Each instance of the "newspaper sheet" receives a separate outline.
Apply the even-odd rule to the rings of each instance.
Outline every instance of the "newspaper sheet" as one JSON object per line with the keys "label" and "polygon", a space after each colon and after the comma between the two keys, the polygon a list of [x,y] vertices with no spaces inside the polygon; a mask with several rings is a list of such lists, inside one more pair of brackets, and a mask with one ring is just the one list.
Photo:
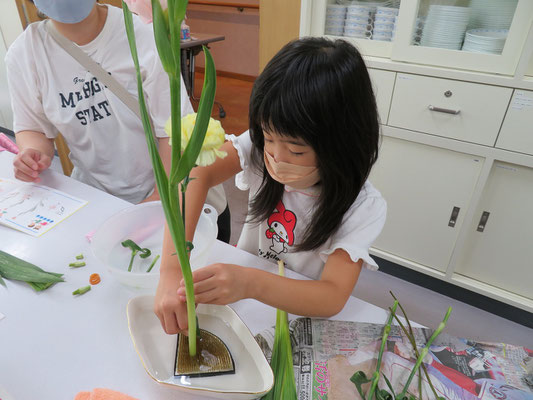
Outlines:
{"label": "newspaper sheet", "polygon": [[[294,368],[299,400],[356,400],[361,398],[350,378],[357,371],[364,371],[368,377],[375,371],[384,325],[365,323],[305,318],[299,318],[290,322]],[[525,379],[525,361],[533,355],[533,350],[507,344],[478,342],[455,337],[442,333],[433,344],[428,355],[424,360],[429,376],[437,394],[448,400],[533,400],[533,387],[528,386]],[[409,341],[399,326],[392,326],[382,360],[381,370],[398,394],[404,386],[416,360],[416,356]],[[423,373],[420,383],[418,375],[413,379],[408,392],[418,398],[421,387],[423,399],[432,400],[435,396]],[[274,336],[274,329],[259,333],[256,337],[266,356],[270,360]],[[433,331],[425,328],[413,328],[417,348],[423,348]],[[382,377],[377,387],[389,390]]]}

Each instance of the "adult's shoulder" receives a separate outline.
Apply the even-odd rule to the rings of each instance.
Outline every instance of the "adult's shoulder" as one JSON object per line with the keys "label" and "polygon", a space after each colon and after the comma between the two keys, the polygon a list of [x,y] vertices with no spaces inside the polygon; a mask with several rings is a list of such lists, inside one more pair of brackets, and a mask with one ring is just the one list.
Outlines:
{"label": "adult's shoulder", "polygon": [[6,63],[11,64],[20,60],[26,59],[26,55],[34,53],[34,49],[42,47],[43,43],[42,32],[44,21],[31,23],[15,40],[9,47],[5,57]]}

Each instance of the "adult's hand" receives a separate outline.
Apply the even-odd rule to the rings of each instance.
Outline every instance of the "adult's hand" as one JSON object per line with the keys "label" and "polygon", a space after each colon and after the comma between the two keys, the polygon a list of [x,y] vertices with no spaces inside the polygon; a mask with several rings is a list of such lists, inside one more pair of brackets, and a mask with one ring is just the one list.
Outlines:
{"label": "adult's hand", "polygon": [[52,159],[49,155],[45,154],[38,150],[33,148],[25,148],[18,153],[13,162],[15,178],[27,182],[33,182],[37,183],[40,182],[40,173],[50,167]]}

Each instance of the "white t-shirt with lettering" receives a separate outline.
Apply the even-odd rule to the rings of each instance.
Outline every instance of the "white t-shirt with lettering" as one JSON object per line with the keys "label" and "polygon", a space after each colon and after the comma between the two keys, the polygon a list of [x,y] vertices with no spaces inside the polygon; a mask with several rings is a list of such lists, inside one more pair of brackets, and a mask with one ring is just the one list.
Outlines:
{"label": "white t-shirt with lettering", "polygon": [[[313,210],[317,204],[317,200],[320,193],[320,185],[301,190],[285,185],[282,200],[267,220],[257,224],[245,223],[237,247],[263,258],[276,262],[280,259],[286,263],[287,267],[312,279],[319,279],[328,256],[339,248],[345,250],[354,262],[363,259],[363,268],[378,269],[377,263],[369,256],[369,248],[383,228],[386,217],[386,203],[378,190],[374,188],[370,182],[366,181],[356,200],[345,214],[340,227],[326,242],[314,251],[294,251],[295,246],[301,242],[304,231],[311,222]],[[235,178],[236,186],[242,190],[249,190],[250,199],[259,191],[262,181],[262,171],[258,171],[251,163],[252,147],[249,131],[238,136],[228,135],[238,153],[242,170]]]}
{"label": "white t-shirt with lettering", "polygon": [[[28,130],[42,132],[49,138],[55,138],[60,131],[64,135],[71,152],[70,157],[74,165],[72,177],[133,203],[138,203],[148,196],[154,188],[154,179],[144,131],[140,120],[120,99],[58,45],[46,30],[43,21],[29,25],[10,47],[6,57],[9,84],[14,116],[14,132]],[[80,48],[107,71],[134,96],[138,98],[135,71],[129,47],[121,9],[107,5],[108,12],[105,24],[101,32],[94,40]],[[161,65],[155,45],[152,25],[143,24],[135,14],[133,20],[146,101],[158,137],[167,137],[163,128],[170,114],[170,94],[168,77]],[[182,81],[181,97],[182,115],[194,112]]]}

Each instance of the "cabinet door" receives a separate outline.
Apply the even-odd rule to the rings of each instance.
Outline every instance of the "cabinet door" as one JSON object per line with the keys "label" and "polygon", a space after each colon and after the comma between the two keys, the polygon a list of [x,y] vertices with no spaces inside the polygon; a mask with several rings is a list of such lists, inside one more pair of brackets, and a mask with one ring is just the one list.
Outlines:
{"label": "cabinet door", "polygon": [[401,2],[396,39],[392,51],[391,59],[396,60],[471,70],[512,75],[516,68],[527,37],[533,13],[533,2],[529,0],[450,0],[445,3],[439,0],[418,0]]}
{"label": "cabinet door", "polygon": [[525,153],[533,155],[533,92],[524,90],[515,90],[514,94],[505,117],[496,145],[496,147],[513,151]]}
{"label": "cabinet door", "polygon": [[395,36],[396,29],[399,19],[399,10],[400,0],[393,0],[382,3],[385,7],[376,2],[358,2],[327,0],[302,0],[300,36],[328,36],[332,38],[341,38],[353,43],[364,56],[390,57]]}
{"label": "cabinet door", "polygon": [[384,137],[378,161],[371,173],[370,179],[387,201],[388,208],[387,219],[384,229],[374,244],[375,248],[445,273],[467,207],[484,160],[478,157],[390,137]]}
{"label": "cabinet door", "polygon": [[396,73],[394,72],[368,68],[374,92],[381,124],[387,125],[388,117],[394,85]]}
{"label": "cabinet door", "polygon": [[493,167],[473,224],[469,229],[469,234],[455,269],[456,273],[528,298],[533,300],[533,169],[521,166],[500,162],[496,162]]}

